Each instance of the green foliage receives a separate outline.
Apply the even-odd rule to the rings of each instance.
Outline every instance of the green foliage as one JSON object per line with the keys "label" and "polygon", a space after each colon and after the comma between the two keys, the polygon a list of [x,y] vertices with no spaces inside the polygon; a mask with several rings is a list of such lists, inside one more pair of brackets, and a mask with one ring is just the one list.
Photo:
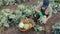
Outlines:
{"label": "green foliage", "polygon": [[[16,26],[25,16],[26,15],[22,15],[22,11],[17,10],[14,12],[13,10],[7,9],[3,9],[2,11],[1,9],[0,16],[0,26],[7,27],[8,27],[12,24]],[[10,20],[11,20],[11,21],[10,22]],[[10,25],[9,26],[9,24],[10,24]]]}
{"label": "green foliage", "polygon": [[9,27],[8,16],[12,14],[12,11],[11,13],[9,9],[3,9],[2,11],[1,9],[0,16],[0,26],[5,27],[9,28],[7,27]]}
{"label": "green foliage", "polygon": [[54,29],[60,29],[60,23],[58,22],[56,23],[51,27]]}
{"label": "green foliage", "polygon": [[30,0],[16,0],[17,4],[18,3],[28,2]]}
{"label": "green foliage", "polygon": [[9,19],[8,17],[9,21],[11,18],[11,24],[17,26],[20,21],[26,16],[24,15],[22,15],[22,11],[19,11],[18,9],[12,13],[15,13],[13,14],[9,14]]}
{"label": "green foliage", "polygon": [[45,27],[42,26],[38,27],[39,32],[40,31],[43,31],[45,29],[43,28]]}
{"label": "green foliage", "polygon": [[35,32],[36,30],[37,32],[39,25],[35,25],[34,28]]}
{"label": "green foliage", "polygon": [[22,10],[26,9],[26,5],[25,7],[22,3],[21,5],[18,5],[18,9]]}
{"label": "green foliage", "polygon": [[2,0],[0,0],[0,8],[3,4]]}
{"label": "green foliage", "polygon": [[33,15],[35,13],[34,8],[33,6],[27,6],[27,9],[25,10],[26,14]]}
{"label": "green foliage", "polygon": [[3,14],[0,14],[1,15],[0,18],[0,26],[5,27],[9,27],[9,25],[7,21],[8,21],[7,17],[1,12]]}
{"label": "green foliage", "polygon": [[35,25],[34,28],[35,31],[40,30],[38,31],[43,31],[44,30],[44,26]]}
{"label": "green foliage", "polygon": [[7,4],[5,5],[13,5],[15,2],[15,0],[5,0],[3,1]]}
{"label": "green foliage", "polygon": [[[26,16],[27,15],[33,15],[35,11],[33,10],[33,6],[29,6],[19,5],[17,10],[13,11],[15,10],[6,9],[2,9],[0,13],[0,26],[7,27],[11,26],[9,25],[13,25],[17,26],[19,22],[25,18]],[[25,26],[24,28],[26,28]],[[30,17],[31,17],[32,16],[30,16]]]}
{"label": "green foliage", "polygon": [[29,24],[24,24],[24,29],[27,29],[29,26]]}
{"label": "green foliage", "polygon": [[22,13],[26,16],[30,16],[30,17],[35,13],[34,8],[33,6],[30,6],[18,5],[18,8],[21,12],[22,10]]}
{"label": "green foliage", "polygon": [[40,22],[44,23],[45,24],[47,20],[47,17],[45,16],[43,16],[39,18]]}
{"label": "green foliage", "polygon": [[20,17],[20,20],[24,18],[26,16],[22,14],[22,11],[18,10],[15,11],[16,17],[15,15],[16,18],[14,19],[19,19]]}
{"label": "green foliage", "polygon": [[17,3],[21,3],[23,1],[21,0],[16,0]]}

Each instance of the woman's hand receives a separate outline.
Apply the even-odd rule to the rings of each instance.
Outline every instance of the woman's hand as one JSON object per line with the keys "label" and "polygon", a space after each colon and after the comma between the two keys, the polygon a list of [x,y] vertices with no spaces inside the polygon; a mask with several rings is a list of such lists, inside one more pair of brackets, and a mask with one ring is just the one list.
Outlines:
{"label": "woman's hand", "polygon": [[37,13],[41,12],[37,9],[34,11]]}

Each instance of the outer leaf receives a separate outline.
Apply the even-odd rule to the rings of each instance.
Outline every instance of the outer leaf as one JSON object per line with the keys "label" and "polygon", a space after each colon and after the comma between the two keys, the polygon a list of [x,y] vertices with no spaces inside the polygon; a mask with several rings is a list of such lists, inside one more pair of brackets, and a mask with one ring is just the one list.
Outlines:
{"label": "outer leaf", "polygon": [[4,0],[6,4],[6,5],[10,5],[8,4],[13,5],[15,2],[15,0]]}
{"label": "outer leaf", "polygon": [[21,0],[16,0],[17,3],[21,3]]}
{"label": "outer leaf", "polygon": [[0,8],[3,4],[2,0],[0,0]]}
{"label": "outer leaf", "polygon": [[24,24],[24,29],[27,29],[29,26],[29,24]]}
{"label": "outer leaf", "polygon": [[6,21],[3,25],[3,26],[8,28],[9,26],[9,25]]}
{"label": "outer leaf", "polygon": [[25,8],[26,7],[22,4],[23,5],[18,5],[18,9],[24,10]]}
{"label": "outer leaf", "polygon": [[10,15],[9,17],[10,19],[14,19],[15,17],[15,15]]}
{"label": "outer leaf", "polygon": [[1,28],[2,24],[0,21],[0,26]]}
{"label": "outer leaf", "polygon": [[38,29],[39,31],[43,31],[44,29],[44,27],[43,26],[39,26]]}

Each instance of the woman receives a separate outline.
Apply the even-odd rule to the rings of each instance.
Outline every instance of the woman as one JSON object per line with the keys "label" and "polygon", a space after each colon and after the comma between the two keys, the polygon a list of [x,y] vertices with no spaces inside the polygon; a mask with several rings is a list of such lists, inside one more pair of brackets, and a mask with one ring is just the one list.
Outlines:
{"label": "woman", "polygon": [[[43,0],[43,5],[41,6],[41,10],[42,14],[47,17],[46,21],[52,16],[52,9],[49,4],[49,0]],[[40,14],[40,12],[39,10],[36,10],[36,12]],[[41,16],[42,15],[40,15],[40,16]],[[45,22],[45,23],[46,23],[47,22]]]}

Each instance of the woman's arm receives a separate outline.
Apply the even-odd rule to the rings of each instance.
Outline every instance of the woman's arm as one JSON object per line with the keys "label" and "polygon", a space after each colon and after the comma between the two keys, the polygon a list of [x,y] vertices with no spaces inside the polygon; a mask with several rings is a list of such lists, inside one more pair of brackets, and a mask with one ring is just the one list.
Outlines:
{"label": "woman's arm", "polygon": [[47,14],[49,14],[47,20],[51,18],[52,14],[52,8],[49,6],[51,5],[49,5],[46,11],[47,11]]}

